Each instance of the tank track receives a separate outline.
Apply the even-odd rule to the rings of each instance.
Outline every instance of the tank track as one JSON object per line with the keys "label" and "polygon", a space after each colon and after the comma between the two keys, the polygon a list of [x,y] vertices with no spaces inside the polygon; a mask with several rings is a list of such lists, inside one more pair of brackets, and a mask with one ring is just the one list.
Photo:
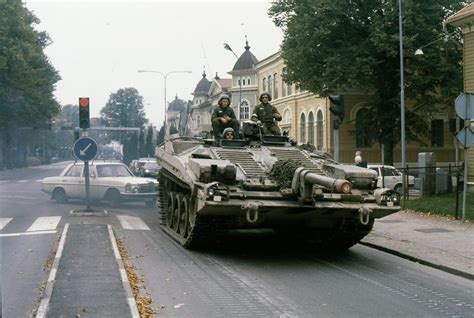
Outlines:
{"label": "tank track", "polygon": [[[229,227],[226,220],[222,218],[203,216],[196,213],[195,208],[195,204],[190,187],[180,179],[176,178],[174,175],[162,168],[159,175],[159,210],[160,226],[163,231],[184,247],[188,249],[198,248],[203,246],[218,235],[226,232]],[[186,221],[188,226],[184,230],[175,224],[169,222],[173,217],[167,214],[169,207],[170,197],[179,198],[187,200],[188,216]],[[183,220],[179,221],[182,225]]]}

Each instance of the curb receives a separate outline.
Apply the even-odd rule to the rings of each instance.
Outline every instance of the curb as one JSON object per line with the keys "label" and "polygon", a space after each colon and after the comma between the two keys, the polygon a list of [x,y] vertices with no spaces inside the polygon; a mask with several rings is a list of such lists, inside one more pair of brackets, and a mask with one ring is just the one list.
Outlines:
{"label": "curb", "polygon": [[419,263],[423,265],[431,267],[442,271],[474,281],[474,274],[472,274],[455,269],[439,264],[435,263],[410,255],[401,252],[396,250],[390,249],[386,247],[379,245],[371,243],[365,242],[359,242],[359,244],[372,248],[394,255],[411,261]]}

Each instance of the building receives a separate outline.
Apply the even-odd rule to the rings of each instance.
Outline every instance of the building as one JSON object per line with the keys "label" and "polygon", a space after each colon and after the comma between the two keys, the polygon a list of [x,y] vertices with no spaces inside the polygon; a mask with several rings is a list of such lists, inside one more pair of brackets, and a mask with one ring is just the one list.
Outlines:
{"label": "building", "polygon": [[[464,71],[464,92],[467,93],[474,94],[474,3],[471,3],[448,18],[446,22],[454,26],[460,27],[462,31],[464,40],[464,61],[463,65]],[[468,178],[467,180],[469,189],[474,190],[474,145],[473,145],[467,150],[468,174],[467,172]],[[474,131],[474,119],[473,121],[474,114],[471,114],[471,131]]]}

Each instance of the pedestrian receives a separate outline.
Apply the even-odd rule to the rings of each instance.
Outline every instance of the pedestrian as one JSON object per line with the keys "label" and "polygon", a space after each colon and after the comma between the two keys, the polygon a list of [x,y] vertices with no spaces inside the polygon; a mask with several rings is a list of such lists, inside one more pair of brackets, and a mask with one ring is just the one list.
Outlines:
{"label": "pedestrian", "polygon": [[215,139],[220,139],[221,135],[225,128],[232,128],[234,133],[234,134],[238,135],[239,131],[239,127],[240,123],[237,119],[233,110],[230,106],[230,99],[228,95],[222,94],[219,98],[218,102],[218,106],[214,110],[211,119],[213,130],[213,132]]}
{"label": "pedestrian", "polygon": [[276,122],[282,120],[282,116],[275,107],[269,103],[271,100],[271,95],[267,92],[261,92],[259,99],[261,103],[255,107],[251,119],[258,123],[256,124],[262,125],[262,132],[264,135],[268,134],[277,135],[281,135],[281,132]]}
{"label": "pedestrian", "polygon": [[229,128],[225,128],[222,134],[222,138],[228,140],[233,140],[234,138],[234,130],[232,128],[228,127]]}
{"label": "pedestrian", "polygon": [[367,168],[367,161],[363,160],[362,157],[362,152],[360,151],[356,151],[355,155],[355,159],[354,159],[356,166]]}

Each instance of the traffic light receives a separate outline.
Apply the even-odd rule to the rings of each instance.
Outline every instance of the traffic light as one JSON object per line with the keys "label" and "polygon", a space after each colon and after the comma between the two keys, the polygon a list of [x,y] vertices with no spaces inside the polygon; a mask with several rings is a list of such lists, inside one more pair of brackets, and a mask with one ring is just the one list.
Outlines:
{"label": "traffic light", "polygon": [[377,132],[377,136],[378,136],[379,143],[383,143],[384,141],[384,131],[382,127],[380,127]]}
{"label": "traffic light", "polygon": [[90,110],[89,97],[80,97],[79,100],[79,124],[80,128],[85,129],[90,128]]}
{"label": "traffic light", "polygon": [[344,118],[344,96],[342,95],[329,95],[329,99],[331,103],[329,110],[335,115],[339,117],[340,121],[340,123],[342,123]]}

